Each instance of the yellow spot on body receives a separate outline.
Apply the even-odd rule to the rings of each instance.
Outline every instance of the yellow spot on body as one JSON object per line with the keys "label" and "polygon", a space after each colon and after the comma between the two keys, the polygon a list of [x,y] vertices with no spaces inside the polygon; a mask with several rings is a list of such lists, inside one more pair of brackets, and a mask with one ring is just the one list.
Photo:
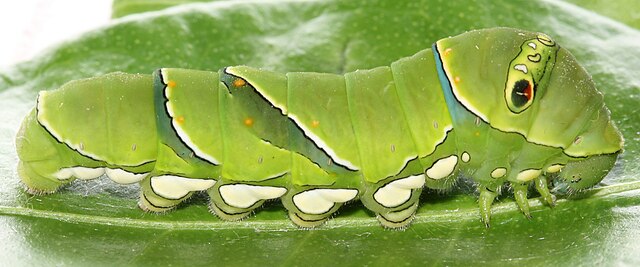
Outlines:
{"label": "yellow spot on body", "polygon": [[311,125],[313,128],[317,128],[319,125],[319,121],[315,120],[313,120]]}
{"label": "yellow spot on body", "polygon": [[454,82],[456,83],[459,83],[461,80],[459,76],[457,76],[454,78]]}
{"label": "yellow spot on body", "polygon": [[180,124],[184,123],[185,119],[184,116],[179,116],[175,118],[176,122]]}
{"label": "yellow spot on body", "polygon": [[233,82],[233,86],[236,87],[241,87],[246,85],[246,81],[242,79],[238,78],[236,78]]}
{"label": "yellow spot on body", "polygon": [[447,56],[451,53],[452,49],[453,48],[447,48],[446,50],[445,48],[444,55]]}
{"label": "yellow spot on body", "polygon": [[243,122],[246,126],[251,127],[253,125],[254,121],[252,118],[248,117],[246,118],[245,118]]}
{"label": "yellow spot on body", "polygon": [[475,132],[474,135],[476,136],[480,136],[480,132]]}
{"label": "yellow spot on body", "polygon": [[171,88],[177,87],[176,86],[176,82],[172,80],[171,80],[167,82],[167,86]]}
{"label": "yellow spot on body", "polygon": [[498,178],[503,177],[506,173],[506,168],[495,168],[491,173],[491,177],[494,178]]}
{"label": "yellow spot on body", "polygon": [[461,160],[466,163],[467,162],[469,162],[470,158],[470,157],[469,153],[465,152],[463,152],[463,154],[461,156]]}

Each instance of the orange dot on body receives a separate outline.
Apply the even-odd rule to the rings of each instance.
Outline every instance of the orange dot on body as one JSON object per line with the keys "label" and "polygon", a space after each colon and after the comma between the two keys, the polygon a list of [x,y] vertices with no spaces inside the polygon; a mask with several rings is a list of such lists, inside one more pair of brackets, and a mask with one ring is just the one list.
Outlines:
{"label": "orange dot on body", "polygon": [[446,56],[450,54],[452,50],[452,48],[447,48],[446,50],[445,48],[444,55]]}
{"label": "orange dot on body", "polygon": [[176,118],[176,122],[180,124],[184,123],[185,119],[184,116],[179,116],[177,117]]}
{"label": "orange dot on body", "polygon": [[456,76],[454,79],[455,83],[459,83],[461,79],[459,78],[461,77]]}
{"label": "orange dot on body", "polygon": [[254,122],[255,121],[251,118],[245,118],[243,122],[246,126],[252,126]]}
{"label": "orange dot on body", "polygon": [[176,86],[176,82],[172,80],[171,80],[167,82],[167,86],[173,88]]}
{"label": "orange dot on body", "polygon": [[238,78],[233,81],[233,86],[236,87],[241,87],[245,85],[246,85],[246,81],[242,79]]}
{"label": "orange dot on body", "polygon": [[319,125],[319,121],[315,120],[313,120],[312,123],[311,127],[312,126],[314,128],[318,127]]}

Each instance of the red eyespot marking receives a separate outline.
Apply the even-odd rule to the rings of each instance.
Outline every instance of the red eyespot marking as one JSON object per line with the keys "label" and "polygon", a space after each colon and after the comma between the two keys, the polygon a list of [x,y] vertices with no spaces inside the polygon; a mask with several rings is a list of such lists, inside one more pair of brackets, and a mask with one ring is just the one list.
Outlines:
{"label": "red eyespot marking", "polygon": [[176,86],[176,82],[172,80],[171,80],[167,82],[167,86],[171,88],[174,88]]}
{"label": "red eyespot marking", "polygon": [[243,79],[242,79],[238,78],[233,81],[233,86],[236,87],[241,87],[247,84],[246,83]]}
{"label": "red eyespot marking", "polygon": [[527,101],[531,101],[531,100],[533,97],[533,87],[531,83],[532,82],[528,82],[528,84],[523,93],[524,95],[527,99]]}
{"label": "red eyespot marking", "polygon": [[511,100],[513,104],[516,108],[524,107],[528,103],[530,103],[534,96],[534,90],[533,85],[531,81],[524,79],[516,81],[513,87],[511,94]]}

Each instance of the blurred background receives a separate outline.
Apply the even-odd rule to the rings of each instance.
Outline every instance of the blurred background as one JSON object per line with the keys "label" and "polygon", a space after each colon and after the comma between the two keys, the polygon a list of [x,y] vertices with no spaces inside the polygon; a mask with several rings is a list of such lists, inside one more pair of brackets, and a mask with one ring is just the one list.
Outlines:
{"label": "blurred background", "polygon": [[3,13],[0,17],[0,29],[3,39],[0,43],[0,69],[31,58],[53,44],[69,39],[76,35],[103,25],[110,21],[112,0],[21,0],[19,1],[0,1],[0,9]]}

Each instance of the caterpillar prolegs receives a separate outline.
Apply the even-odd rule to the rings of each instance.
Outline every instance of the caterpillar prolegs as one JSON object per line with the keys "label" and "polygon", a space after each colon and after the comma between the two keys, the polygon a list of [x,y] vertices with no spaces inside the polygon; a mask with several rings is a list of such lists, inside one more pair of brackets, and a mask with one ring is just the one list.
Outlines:
{"label": "caterpillar prolegs", "polygon": [[552,178],[572,190],[587,188],[599,182],[612,167],[623,146],[623,138],[610,119],[609,111],[590,77],[571,54],[544,34],[505,28],[496,28],[469,32],[437,41],[432,47],[382,67],[340,74],[299,72],[279,73],[242,66],[227,67],[217,72],[164,68],[151,75],[116,73],[67,83],[57,90],[40,92],[36,106],[24,121],[16,140],[19,159],[18,173],[30,193],[50,193],[75,179],[93,179],[105,174],[118,183],[141,183],[140,208],[157,212],[173,209],[196,191],[206,190],[210,197],[210,210],[226,221],[243,219],[267,200],[280,199],[295,224],[304,227],[319,226],[346,202],[360,200],[365,207],[375,213],[383,226],[393,228],[407,227],[413,217],[423,188],[446,189],[454,185],[459,175],[471,179],[478,187],[481,219],[488,225],[491,204],[504,186],[510,186],[523,213],[529,217],[527,197],[532,186],[550,206],[555,201],[547,185]]}

